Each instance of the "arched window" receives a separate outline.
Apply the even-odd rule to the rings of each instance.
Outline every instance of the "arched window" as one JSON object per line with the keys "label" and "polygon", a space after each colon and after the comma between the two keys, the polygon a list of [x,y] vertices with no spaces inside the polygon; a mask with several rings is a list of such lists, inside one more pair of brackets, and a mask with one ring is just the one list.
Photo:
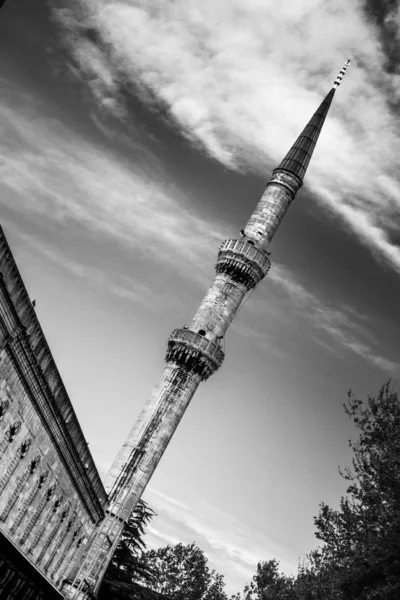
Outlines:
{"label": "arched window", "polygon": [[21,444],[20,449],[20,458],[23,459],[27,453],[31,444],[31,440],[29,439],[27,439]]}
{"label": "arched window", "polygon": [[0,402],[0,421],[2,420],[5,414],[9,407],[9,401],[7,400]]}
{"label": "arched window", "polygon": [[38,455],[33,459],[32,459],[29,466],[29,470],[30,474],[33,474],[35,471],[40,461],[40,456]]}
{"label": "arched window", "polygon": [[43,486],[45,482],[48,475],[48,471],[43,473],[39,476],[38,483],[38,489],[41,489]]}
{"label": "arched window", "polygon": [[15,421],[10,427],[8,431],[8,440],[10,443],[14,440],[18,433],[21,427],[21,422],[19,421]]}

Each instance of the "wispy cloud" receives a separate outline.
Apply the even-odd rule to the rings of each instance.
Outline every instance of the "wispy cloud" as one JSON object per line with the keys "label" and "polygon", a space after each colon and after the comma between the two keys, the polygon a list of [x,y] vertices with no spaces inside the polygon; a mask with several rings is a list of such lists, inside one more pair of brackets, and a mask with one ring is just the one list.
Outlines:
{"label": "wispy cloud", "polygon": [[[348,228],[381,259],[400,272],[400,251],[392,236],[400,210],[399,158],[400,154],[399,115],[396,111],[400,98],[400,85],[390,55],[396,49],[393,41],[400,35],[395,9],[386,8],[380,22],[368,12],[368,3],[350,3],[345,0],[292,2],[288,6],[277,0],[206,0],[200,4],[191,0],[159,1],[151,5],[141,0],[119,0],[111,2],[75,2],[75,8],[54,11],[82,76],[86,79],[100,105],[109,98],[123,106],[123,90],[133,90],[151,102],[160,103],[183,134],[228,168],[265,172],[265,162],[277,163],[317,106],[340,65],[349,56],[354,59],[351,71],[336,98],[313,160],[307,182],[319,203],[341,218],[342,226]],[[386,43],[382,28],[390,29],[391,44]]]}
{"label": "wispy cloud", "polygon": [[[194,282],[204,281],[213,252],[223,236],[220,232],[193,210],[187,210],[185,199],[166,176],[155,168],[151,178],[146,171],[132,165],[125,159],[91,144],[78,134],[70,131],[59,121],[44,118],[32,108],[28,113],[3,104],[0,108],[0,118],[3,143],[0,151],[2,184],[13,191],[13,195],[2,194],[1,202],[13,209],[41,216],[43,220],[62,224],[71,223],[84,228],[92,235],[112,239],[133,250],[137,259],[167,264],[173,270],[191,277]],[[15,197],[21,200],[15,203]]]}
{"label": "wispy cloud", "polygon": [[102,270],[93,266],[89,266],[71,259],[67,257],[65,253],[60,253],[59,248],[53,247],[42,241],[38,242],[34,237],[18,232],[17,235],[23,242],[59,267],[68,272],[76,277],[81,278],[88,282],[99,291],[113,294],[130,302],[141,304],[149,308],[160,308],[160,306],[165,306],[165,296],[162,300],[157,293],[146,285],[134,278],[129,278],[121,273]]}
{"label": "wispy cloud", "polygon": [[150,486],[146,491],[146,499],[158,514],[149,528],[149,534],[147,540],[148,545],[152,547],[160,547],[166,544],[187,543],[196,542],[210,560],[211,567],[225,575],[229,592],[233,593],[242,590],[244,586],[253,576],[258,561],[278,556],[281,561],[282,568],[289,572],[295,572],[297,567],[297,557],[292,556],[288,549],[282,547],[260,530],[256,531],[250,530],[248,526],[236,519],[226,511],[222,511],[204,502],[199,502],[190,506]]}
{"label": "wispy cloud", "polygon": [[[135,252],[135,261],[151,261],[168,267],[204,289],[208,282],[216,250],[226,233],[220,225],[211,223],[199,215],[175,187],[157,164],[152,179],[145,169],[134,168],[121,156],[93,145],[75,132],[68,130],[61,122],[41,116],[32,98],[30,112],[18,111],[18,106],[0,106],[0,116],[3,139],[1,175],[3,184],[13,191],[14,196],[3,194],[0,202],[7,204],[13,209],[40,216],[42,220],[58,224],[75,223],[95,237],[112,240]],[[317,295],[305,288],[288,269],[276,264],[267,278],[285,290],[293,300],[299,312],[311,319],[316,330],[329,336],[337,345],[357,354],[372,364],[390,373],[398,371],[395,363],[380,354],[373,340],[367,340],[366,330],[359,325],[353,313],[324,304]],[[136,302],[146,302],[149,306],[151,293],[148,281],[131,280],[121,273],[108,273],[76,259],[72,259],[41,243],[38,248],[42,253],[77,276],[84,277],[100,288],[106,287],[112,278],[114,293]],[[250,336],[260,345],[271,345],[263,332],[238,322],[236,326],[243,335]],[[390,245],[385,251],[387,255],[396,249]],[[382,229],[377,229],[376,240],[382,233]],[[15,195],[21,200],[15,203]],[[384,184],[391,189],[386,179]]]}
{"label": "wispy cloud", "polygon": [[324,332],[330,339],[336,343],[337,348],[350,350],[371,364],[393,375],[399,372],[399,367],[397,363],[381,355],[377,346],[377,342],[365,327],[365,322],[369,319],[364,315],[358,316],[356,312],[350,307],[335,308],[324,302],[309,290],[285,267],[281,265],[275,265],[269,276],[274,283],[283,289],[290,298],[293,305],[299,313],[310,321],[316,330]]}

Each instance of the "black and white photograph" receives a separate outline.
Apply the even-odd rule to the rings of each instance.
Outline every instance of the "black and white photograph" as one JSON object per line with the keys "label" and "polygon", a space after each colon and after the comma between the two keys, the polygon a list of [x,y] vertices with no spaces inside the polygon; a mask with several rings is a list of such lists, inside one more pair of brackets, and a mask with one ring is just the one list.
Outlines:
{"label": "black and white photograph", "polygon": [[7,0],[0,2],[0,600],[400,600],[400,1],[394,0]]}

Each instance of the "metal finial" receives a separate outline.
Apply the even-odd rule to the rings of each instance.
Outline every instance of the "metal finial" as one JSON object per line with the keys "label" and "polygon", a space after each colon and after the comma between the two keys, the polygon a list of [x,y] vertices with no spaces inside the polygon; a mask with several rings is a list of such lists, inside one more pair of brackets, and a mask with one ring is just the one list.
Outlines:
{"label": "metal finial", "polygon": [[335,89],[339,87],[347,69],[350,63],[350,58],[345,64],[341,70],[340,70],[339,74],[334,82],[333,87]]}

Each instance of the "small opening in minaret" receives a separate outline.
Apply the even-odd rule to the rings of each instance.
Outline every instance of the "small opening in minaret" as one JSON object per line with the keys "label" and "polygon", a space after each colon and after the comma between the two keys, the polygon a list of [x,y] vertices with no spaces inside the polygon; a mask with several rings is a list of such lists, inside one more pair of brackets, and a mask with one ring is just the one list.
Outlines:
{"label": "small opening in minaret", "polygon": [[198,331],[198,335],[199,334],[203,336],[207,335],[206,334],[206,331],[202,329]]}

